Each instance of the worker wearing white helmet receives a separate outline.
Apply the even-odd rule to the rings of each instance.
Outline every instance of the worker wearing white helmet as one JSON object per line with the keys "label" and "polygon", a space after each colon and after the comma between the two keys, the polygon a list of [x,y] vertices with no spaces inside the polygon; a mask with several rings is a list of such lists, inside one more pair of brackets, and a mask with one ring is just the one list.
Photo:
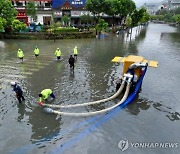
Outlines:
{"label": "worker wearing white helmet", "polygon": [[25,99],[23,95],[23,92],[21,88],[16,82],[12,81],[11,84],[12,88],[13,86],[13,91],[15,91],[17,99],[18,99],[19,103],[21,103],[23,99],[24,101]]}

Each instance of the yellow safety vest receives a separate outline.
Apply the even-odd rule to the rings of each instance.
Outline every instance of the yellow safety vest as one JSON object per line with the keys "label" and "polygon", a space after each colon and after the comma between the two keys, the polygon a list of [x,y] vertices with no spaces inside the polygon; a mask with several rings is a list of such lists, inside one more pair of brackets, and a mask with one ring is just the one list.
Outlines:
{"label": "yellow safety vest", "polygon": [[37,55],[39,55],[39,49],[37,48],[35,48],[34,53]]}
{"label": "yellow safety vest", "polygon": [[77,47],[75,47],[74,50],[74,54],[78,55],[76,54],[78,54]]}
{"label": "yellow safety vest", "polygon": [[24,57],[23,51],[21,50],[19,51],[18,49],[17,56],[17,57],[22,58]]}
{"label": "yellow safety vest", "polygon": [[42,102],[42,100],[46,100],[50,95],[51,93],[52,95],[52,90],[50,89],[45,89],[41,92],[42,96],[41,98],[40,96],[40,102]]}
{"label": "yellow safety vest", "polygon": [[56,50],[55,53],[55,55],[58,56],[56,57],[61,56],[61,51],[60,50]]}

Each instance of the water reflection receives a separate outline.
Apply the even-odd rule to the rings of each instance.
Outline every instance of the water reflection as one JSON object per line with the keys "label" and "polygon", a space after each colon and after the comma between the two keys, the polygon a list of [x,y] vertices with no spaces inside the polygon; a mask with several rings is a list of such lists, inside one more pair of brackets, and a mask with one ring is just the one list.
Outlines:
{"label": "water reflection", "polygon": [[19,115],[17,119],[18,122],[21,122],[23,119],[25,115],[25,106],[24,102],[22,103],[18,103],[17,106]]}
{"label": "water reflection", "polygon": [[136,98],[130,105],[127,106],[127,111],[132,114],[134,115],[138,115],[141,111],[142,110],[148,110],[149,109],[151,105],[150,106],[151,101],[150,103],[149,101],[144,99],[138,98],[139,96],[138,94]]}
{"label": "water reflection", "polygon": [[172,110],[171,108],[161,104],[157,102],[158,103],[153,103],[153,107],[159,111],[165,113],[166,117],[170,118],[168,119],[172,121],[180,120],[180,113],[177,112]]}
{"label": "water reflection", "polygon": [[29,123],[32,127],[32,132],[31,139],[32,143],[36,143],[38,141],[44,139],[42,138],[51,139],[53,137],[52,134],[55,134],[59,132],[61,128],[59,127],[61,126],[59,120],[61,120],[61,117],[58,118],[60,119],[56,119],[56,115],[49,115],[45,113],[42,113],[42,108],[37,107],[33,109],[33,111],[28,113],[29,117]]}
{"label": "water reflection", "polygon": [[129,105],[127,107],[127,111],[132,114],[134,115],[138,115],[142,110],[147,110],[151,108],[152,107],[153,107],[160,112],[165,113],[165,116],[168,117],[169,120],[172,121],[180,120],[180,113],[177,112],[172,110],[171,108],[164,105],[162,104],[164,103],[153,102],[148,100],[144,98],[143,99],[138,96],[137,96],[135,100]]}

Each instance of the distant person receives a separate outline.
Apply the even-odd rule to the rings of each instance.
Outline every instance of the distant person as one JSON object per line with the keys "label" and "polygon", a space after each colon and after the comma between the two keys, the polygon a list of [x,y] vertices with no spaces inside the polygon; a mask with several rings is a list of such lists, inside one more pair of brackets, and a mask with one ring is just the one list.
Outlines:
{"label": "distant person", "polygon": [[77,50],[77,46],[75,46],[74,49],[74,59],[77,60],[78,51]]}
{"label": "distant person", "polygon": [[13,86],[13,91],[15,91],[17,99],[18,99],[19,103],[21,103],[23,99],[24,102],[25,99],[23,95],[23,92],[21,88],[16,82],[12,81],[11,84],[12,88]]}
{"label": "distant person", "polygon": [[17,57],[22,60],[23,63],[24,52],[23,54],[23,52],[20,48],[19,50],[18,48]]}
{"label": "distant person", "polygon": [[55,52],[55,56],[57,57],[57,60],[60,60],[61,56],[61,51],[58,47]]}
{"label": "distant person", "polygon": [[71,54],[69,59],[70,69],[73,69],[74,71],[74,66],[75,60],[73,56]]}
{"label": "distant person", "polygon": [[51,89],[44,89],[39,95],[39,99],[40,97],[39,102],[39,103],[43,103],[43,101],[47,101],[47,100],[50,95],[52,99],[53,98],[54,100],[55,96],[52,91]]}
{"label": "distant person", "polygon": [[35,57],[38,57],[39,56],[39,52],[40,52],[38,47],[36,46],[34,50]]}

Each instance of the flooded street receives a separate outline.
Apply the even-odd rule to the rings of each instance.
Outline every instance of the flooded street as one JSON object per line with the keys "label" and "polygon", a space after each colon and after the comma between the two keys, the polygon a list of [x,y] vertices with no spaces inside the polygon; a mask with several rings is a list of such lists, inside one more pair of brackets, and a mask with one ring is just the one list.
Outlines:
{"label": "flooded street", "polygon": [[[149,154],[156,153],[160,154],[164,153],[178,154],[180,150],[180,93],[180,30],[176,28],[161,24],[151,24],[147,27],[138,31],[135,27],[131,39],[126,34],[109,36],[102,39],[58,40],[54,41],[40,40],[0,40],[0,143],[0,153],[4,154],[8,153],[23,154],[41,153],[90,154],[104,154],[135,153],[139,154],[144,153]],[[123,109],[117,108],[109,114],[105,114],[91,117],[72,117],[48,114],[43,111],[43,108],[38,105],[39,99],[38,94],[44,89],[48,88],[52,89],[56,97],[56,99],[49,103],[56,104],[74,104],[88,102],[109,97],[115,93],[115,82],[122,72],[122,65],[110,61],[116,56],[126,56],[130,54],[142,56],[149,60],[157,60],[159,64],[157,68],[148,68],[147,72],[143,81],[142,90],[133,102]],[[97,105],[67,109],[61,109],[58,111],[77,112],[81,112],[96,111],[113,105],[121,99],[120,97],[111,101]],[[19,104],[10,85],[10,81],[17,81],[23,90],[26,101]],[[131,143],[178,143],[178,147],[157,147],[147,148],[133,147]],[[75,64],[74,73],[70,70],[68,62],[69,57],[73,52],[74,45],[78,47],[78,58]],[[118,146],[119,140],[128,140],[129,144],[129,148],[123,152]],[[16,55],[19,48],[23,50],[25,55],[23,63],[19,63],[20,61]],[[56,48],[60,48],[62,55],[62,60],[58,62],[54,54]],[[40,50],[40,56],[36,58],[33,52],[36,44]]]}

